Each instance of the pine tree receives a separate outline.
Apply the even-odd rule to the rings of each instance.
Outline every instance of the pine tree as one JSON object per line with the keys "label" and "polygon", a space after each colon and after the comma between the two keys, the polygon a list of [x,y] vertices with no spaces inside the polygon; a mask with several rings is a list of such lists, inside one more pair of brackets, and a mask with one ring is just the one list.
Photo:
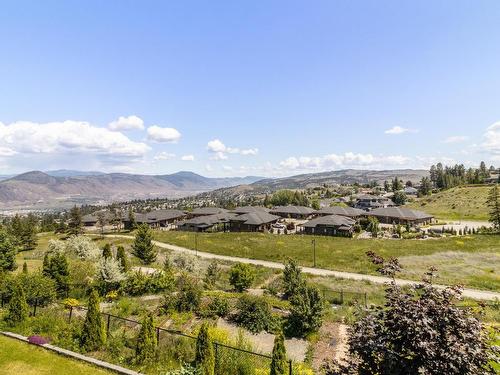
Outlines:
{"label": "pine tree", "polygon": [[284,336],[282,332],[279,332],[275,337],[274,341],[274,345],[272,353],[272,358],[271,362],[270,375],[286,375],[286,349],[284,343]]}
{"label": "pine tree", "polygon": [[61,295],[67,291],[69,287],[69,266],[68,261],[64,253],[54,253],[50,256],[47,252],[44,257],[42,269],[42,274],[45,276],[50,278],[56,282],[57,291]]}
{"label": "pine tree", "polygon": [[135,214],[133,210],[132,206],[129,206],[128,211],[128,228],[129,230],[133,230],[136,229],[137,223],[136,224]]}
{"label": "pine tree", "polygon": [[150,229],[147,224],[143,224],[138,226],[138,228],[133,245],[132,244],[133,253],[136,257],[140,259],[144,264],[149,264],[153,263],[156,259],[157,255],[152,242],[152,234]]}
{"label": "pine tree", "polygon": [[80,339],[81,348],[87,351],[95,351],[102,347],[105,341],[105,333],[103,327],[102,317],[100,313],[99,304],[99,298],[96,290],[92,290],[89,300],[88,308],[83,327]]}
{"label": "pine tree", "polygon": [[3,271],[12,271],[17,268],[15,258],[17,253],[17,249],[13,242],[12,242],[10,238],[4,230],[0,229],[0,273]]}
{"label": "pine tree", "polygon": [[202,375],[214,375],[215,367],[215,360],[213,344],[210,337],[209,332],[209,327],[207,322],[204,322],[201,327],[197,338],[196,345],[196,352],[195,361],[198,367],[201,371]]}
{"label": "pine tree", "polygon": [[220,271],[221,273],[220,267],[219,267],[217,262],[215,260],[211,262],[207,268],[204,280],[205,286],[208,289],[214,289],[217,282],[220,276]]}
{"label": "pine tree", "polygon": [[28,267],[26,262],[23,263],[22,272],[23,274],[27,274],[28,272]]}
{"label": "pine tree", "polygon": [[117,259],[120,265],[122,272],[126,273],[129,269],[129,266],[127,258],[124,247],[122,246],[118,246],[117,249]]}
{"label": "pine tree", "polygon": [[103,246],[102,253],[102,255],[105,259],[112,258],[111,244],[107,243]]}
{"label": "pine tree", "polygon": [[157,343],[155,331],[153,318],[152,314],[147,314],[141,323],[141,328],[138,336],[136,350],[136,359],[137,363],[142,363],[149,362],[154,359],[155,354],[155,350]]}
{"label": "pine tree", "polygon": [[83,224],[82,220],[82,216],[80,208],[75,205],[70,211],[70,216],[67,230],[69,235],[77,235],[81,233],[82,231]]}
{"label": "pine tree", "polygon": [[298,265],[296,261],[290,258],[288,258],[285,263],[285,267],[283,271],[284,296],[287,299],[289,299],[296,294],[297,290],[300,288],[303,283],[303,281],[301,273],[301,269]]}
{"label": "pine tree", "polygon": [[23,322],[29,317],[28,306],[25,294],[22,286],[19,282],[15,282],[13,287],[11,299],[8,308],[7,312],[6,319],[10,324],[18,324]]}
{"label": "pine tree", "polygon": [[489,220],[493,225],[496,230],[500,230],[500,194],[498,184],[495,184],[488,194],[487,204],[489,208]]}

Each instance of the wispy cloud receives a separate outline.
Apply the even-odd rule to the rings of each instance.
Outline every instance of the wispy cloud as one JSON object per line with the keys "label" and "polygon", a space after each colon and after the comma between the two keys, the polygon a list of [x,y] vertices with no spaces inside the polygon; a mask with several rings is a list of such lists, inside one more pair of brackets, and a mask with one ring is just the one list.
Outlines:
{"label": "wispy cloud", "polygon": [[226,146],[223,142],[218,139],[213,139],[207,143],[207,149],[212,155],[211,159],[216,160],[224,160],[228,159],[227,153],[228,154],[253,155],[257,155],[259,150],[256,148],[243,149],[231,147]]}
{"label": "wispy cloud", "polygon": [[399,126],[395,126],[391,128],[384,131],[385,134],[396,135],[407,133],[415,133],[419,130],[406,128]]}
{"label": "wispy cloud", "polygon": [[450,143],[448,144],[455,143],[460,143],[465,141],[469,139],[467,136],[457,135],[455,136],[451,136],[443,140],[443,143]]}

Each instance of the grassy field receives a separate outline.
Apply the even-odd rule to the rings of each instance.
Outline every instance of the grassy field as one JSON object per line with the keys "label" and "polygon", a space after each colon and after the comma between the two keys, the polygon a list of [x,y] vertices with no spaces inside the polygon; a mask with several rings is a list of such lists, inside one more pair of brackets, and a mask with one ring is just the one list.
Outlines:
{"label": "grassy field", "polygon": [[423,272],[432,265],[438,265],[440,275],[436,282],[448,284],[462,284],[469,287],[500,291],[500,275],[494,271],[500,269],[500,238],[496,236],[483,236],[451,237],[438,239],[418,240],[368,239],[364,240],[330,237],[284,235],[280,236],[260,233],[205,233],[196,235],[190,232],[169,231],[171,232],[155,232],[154,235],[157,240],[193,249],[195,245],[195,235],[199,250],[226,255],[283,262],[288,256],[294,258],[303,266],[313,266],[313,250],[312,239],[316,239],[316,267],[376,275],[376,268],[365,255],[366,251],[371,250],[385,257],[398,257],[406,267],[400,277],[419,280]]}
{"label": "grassy field", "polygon": [[463,220],[475,220],[484,221],[488,220],[488,212],[486,204],[487,195],[492,186],[462,186],[446,190],[430,196],[419,199],[407,205],[407,207],[424,211],[440,219]]}
{"label": "grassy field", "polygon": [[110,374],[112,373],[90,365],[61,356],[44,349],[3,336],[0,336],[0,374],[11,375],[17,374],[30,375],[50,375],[54,374],[61,375],[71,375],[75,374],[90,375]]}

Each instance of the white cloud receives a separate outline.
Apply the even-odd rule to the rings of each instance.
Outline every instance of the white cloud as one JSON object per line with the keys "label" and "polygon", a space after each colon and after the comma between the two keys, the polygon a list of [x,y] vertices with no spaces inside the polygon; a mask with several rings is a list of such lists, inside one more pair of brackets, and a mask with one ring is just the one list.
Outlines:
{"label": "white cloud", "polygon": [[163,152],[159,152],[161,153],[156,154],[153,159],[156,160],[170,160],[174,158],[175,158],[176,155],[172,153]]}
{"label": "white cloud", "polygon": [[444,142],[442,143],[460,143],[465,141],[469,139],[468,138],[467,136],[456,135],[458,136],[451,136],[442,141]]}
{"label": "white cloud", "polygon": [[242,149],[230,147],[227,147],[223,142],[218,139],[214,139],[207,143],[207,149],[212,155],[211,160],[224,160],[228,159],[227,154],[238,154],[247,156],[248,155],[258,155],[258,149],[256,148]]}
{"label": "white cloud", "polygon": [[405,128],[400,126],[395,126],[389,129],[384,132],[386,134],[397,135],[409,132],[416,133],[417,131],[417,130]]}
{"label": "white cloud", "polygon": [[492,154],[495,160],[499,160],[500,156],[500,120],[487,128],[485,134],[484,132],[484,137],[485,141],[481,145],[484,150]]}
{"label": "white cloud", "polygon": [[233,171],[233,167],[225,165],[222,167],[224,171]]}
{"label": "white cloud", "polygon": [[177,143],[181,137],[181,133],[174,128],[163,128],[156,125],[148,127],[147,132],[148,139],[156,142],[167,143]]}
{"label": "white cloud", "polygon": [[182,161],[194,161],[195,159],[194,155],[183,155],[181,158]]}
{"label": "white cloud", "polygon": [[143,130],[144,128],[144,121],[136,115],[132,115],[127,117],[121,116],[116,120],[108,124],[108,129],[115,131],[134,130],[132,129]]}
{"label": "white cloud", "polygon": [[13,155],[17,154],[17,152],[8,147],[0,147],[0,157],[4,157],[13,156]]}
{"label": "white cloud", "polygon": [[38,154],[76,154],[97,155],[120,158],[142,157],[150,148],[145,143],[133,141],[122,133],[94,126],[87,122],[67,120],[62,122],[39,123],[24,121],[20,121],[5,125],[0,122],[0,146],[5,153]]}
{"label": "white cloud", "polygon": [[281,169],[296,171],[299,170],[322,170],[344,168],[353,168],[362,167],[381,168],[406,165],[410,160],[410,158],[400,155],[393,155],[389,156],[366,154],[348,152],[343,154],[330,154],[319,157],[311,157],[307,156],[295,157],[289,157],[278,164]]}

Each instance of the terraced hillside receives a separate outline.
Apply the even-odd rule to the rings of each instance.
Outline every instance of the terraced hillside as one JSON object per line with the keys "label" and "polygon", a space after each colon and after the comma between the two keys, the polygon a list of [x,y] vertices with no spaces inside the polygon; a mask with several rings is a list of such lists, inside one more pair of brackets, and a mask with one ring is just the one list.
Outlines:
{"label": "terraced hillside", "polygon": [[465,220],[488,220],[488,211],[486,203],[487,197],[491,186],[482,186],[463,186],[452,188],[427,197],[421,198],[407,205],[408,207],[424,211],[434,215],[440,219]]}

